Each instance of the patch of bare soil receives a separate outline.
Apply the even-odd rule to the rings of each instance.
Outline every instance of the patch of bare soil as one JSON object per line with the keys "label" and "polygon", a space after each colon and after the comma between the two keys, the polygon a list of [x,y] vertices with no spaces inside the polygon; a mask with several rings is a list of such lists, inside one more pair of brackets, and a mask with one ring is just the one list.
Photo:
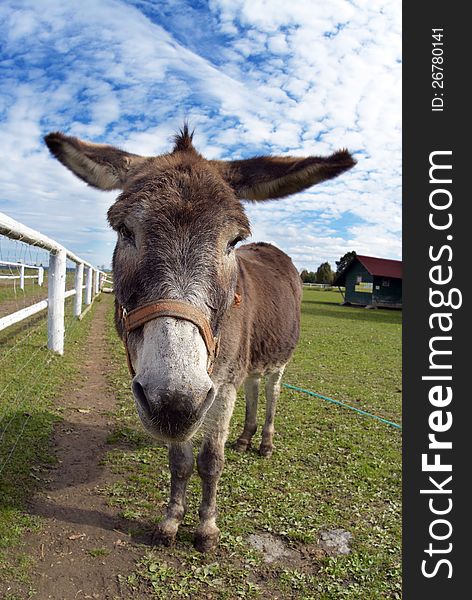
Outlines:
{"label": "patch of bare soil", "polygon": [[[258,577],[254,578],[254,582],[261,585],[271,579],[278,579],[280,575],[277,567],[295,569],[310,575],[316,575],[320,567],[320,561],[324,560],[326,556],[333,556],[350,554],[351,550],[352,534],[342,529],[320,531],[320,537],[317,544],[303,544],[299,543],[291,546],[282,538],[267,532],[254,533],[248,536],[247,541],[249,545],[259,552],[266,564],[266,568],[261,570]],[[285,600],[286,596],[282,594],[280,597],[275,590],[271,592],[273,598],[279,600]]]}
{"label": "patch of bare soil", "polygon": [[81,378],[73,389],[60,402],[65,408],[63,421],[55,428],[54,441],[57,464],[47,471],[48,478],[44,488],[31,502],[30,511],[42,517],[44,525],[39,533],[31,533],[25,542],[36,562],[32,578],[32,586],[36,593],[35,597],[44,600],[100,599],[105,600],[129,597],[120,585],[118,575],[127,575],[132,571],[137,557],[143,555],[137,545],[150,541],[140,532],[140,525],[119,517],[117,509],[108,506],[100,490],[117,479],[100,461],[110,448],[106,441],[112,430],[112,415],[115,408],[115,399],[107,387],[104,375],[107,368],[107,351],[105,333],[105,319],[108,302],[102,302],[97,305],[94,320],[82,366]]}
{"label": "patch of bare soil", "polygon": [[268,533],[254,533],[249,536],[248,540],[249,544],[261,553],[265,562],[270,563],[279,561],[287,563],[287,560],[296,561],[301,559],[300,553],[287,547],[282,540]]}

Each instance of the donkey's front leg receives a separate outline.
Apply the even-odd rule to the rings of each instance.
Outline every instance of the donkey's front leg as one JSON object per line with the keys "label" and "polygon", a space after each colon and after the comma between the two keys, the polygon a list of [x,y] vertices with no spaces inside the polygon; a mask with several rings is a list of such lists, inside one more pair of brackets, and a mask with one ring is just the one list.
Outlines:
{"label": "donkey's front leg", "polygon": [[189,441],[184,443],[170,443],[168,452],[171,475],[171,487],[170,498],[165,517],[159,524],[155,533],[155,540],[167,546],[172,545],[175,540],[178,528],[184,517],[187,505],[186,504],[185,496],[188,481],[192,473],[194,461],[192,445]]}
{"label": "donkey's front leg", "polygon": [[202,500],[199,512],[200,522],[195,535],[195,547],[202,552],[210,551],[218,542],[220,533],[216,523],[217,510],[216,503],[217,484],[223,470],[224,462],[224,448],[228,433],[229,423],[233,410],[236,397],[236,388],[231,385],[225,385],[220,387],[218,394],[205,420],[206,432],[197,460],[198,471],[202,481]]}

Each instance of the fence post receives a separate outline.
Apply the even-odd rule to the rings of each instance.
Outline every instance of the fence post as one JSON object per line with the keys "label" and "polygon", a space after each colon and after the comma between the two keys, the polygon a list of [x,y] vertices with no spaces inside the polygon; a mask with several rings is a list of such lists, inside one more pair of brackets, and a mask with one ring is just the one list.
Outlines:
{"label": "fence post", "polygon": [[77,263],[75,270],[75,288],[74,313],[74,317],[79,317],[82,311],[82,300],[83,292],[82,288],[83,284],[84,263]]}
{"label": "fence post", "polygon": [[43,285],[44,277],[44,269],[43,267],[39,267],[38,270],[38,285],[41,286]]}
{"label": "fence post", "polygon": [[67,258],[65,248],[55,252],[51,252],[49,258],[48,285],[48,347],[49,349],[62,355],[64,350],[64,334],[65,330],[64,323],[64,310],[65,298],[66,276],[66,262]]}
{"label": "fence post", "polygon": [[95,286],[94,293],[96,296],[99,292],[99,275],[100,275],[98,270],[95,270]]}
{"label": "fence post", "polygon": [[92,302],[92,283],[93,271],[92,267],[88,266],[87,265],[86,272],[86,285],[85,304],[89,306]]}
{"label": "fence post", "polygon": [[24,290],[24,286],[25,280],[24,278],[25,274],[25,269],[24,265],[21,265],[20,268],[20,289]]}

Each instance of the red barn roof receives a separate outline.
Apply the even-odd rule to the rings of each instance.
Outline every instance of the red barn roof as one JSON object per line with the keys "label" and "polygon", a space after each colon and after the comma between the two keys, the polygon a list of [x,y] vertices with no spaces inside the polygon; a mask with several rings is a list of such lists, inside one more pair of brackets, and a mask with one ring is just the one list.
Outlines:
{"label": "red barn roof", "polygon": [[402,261],[372,257],[360,255],[356,255],[356,257],[369,272],[372,275],[376,276],[397,278],[402,280]]}
{"label": "red barn roof", "polygon": [[351,266],[356,260],[360,262],[371,275],[375,276],[402,279],[402,261],[372,257],[361,255],[356,255],[346,268],[341,273],[337,275],[334,281],[334,285],[345,285],[345,276]]}

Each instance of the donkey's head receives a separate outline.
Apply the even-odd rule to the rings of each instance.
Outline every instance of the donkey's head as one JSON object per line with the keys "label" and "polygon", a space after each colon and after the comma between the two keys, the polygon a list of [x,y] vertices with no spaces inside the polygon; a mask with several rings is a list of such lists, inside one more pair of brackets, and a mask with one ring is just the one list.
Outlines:
{"label": "donkey's head", "polygon": [[195,150],[188,130],[185,126],[177,137],[171,153],[155,157],[142,157],[106,145],[92,144],[58,133],[49,134],[45,140],[52,154],[74,173],[89,184],[104,190],[119,189],[123,190],[108,212],[108,220],[118,236],[113,258],[114,287],[116,298],[118,331],[124,337],[134,378],[133,390],[138,411],[143,423],[153,434],[165,440],[185,441],[197,430],[214,399],[216,390],[209,373],[223,318],[234,302],[238,268],[235,245],[250,234],[250,227],[241,200],[267,200],[286,196],[338,175],[355,164],[348,151],[340,151],[326,158],[261,157],[235,161],[207,161]]}

